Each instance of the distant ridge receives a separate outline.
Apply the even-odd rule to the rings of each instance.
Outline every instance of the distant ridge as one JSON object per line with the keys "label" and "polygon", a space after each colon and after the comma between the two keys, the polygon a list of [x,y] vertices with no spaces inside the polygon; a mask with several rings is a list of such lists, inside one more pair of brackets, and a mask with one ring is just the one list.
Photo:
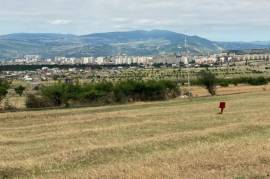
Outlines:
{"label": "distant ridge", "polygon": [[255,49],[264,48],[270,48],[270,42],[256,42],[252,43],[236,42],[216,42],[197,36],[189,36],[184,34],[163,30],[154,30],[150,31],[138,30],[136,31],[119,32],[97,33],[79,36],[68,34],[38,33],[20,33],[4,35],[0,36],[0,59],[14,58],[18,58],[28,54],[38,54],[44,57],[65,56],[70,57],[95,56],[111,56],[121,54],[134,55],[138,56],[143,55],[153,55],[178,53],[184,45],[185,37],[186,35],[188,42],[188,52],[196,54],[205,54],[217,52],[228,49],[235,50],[257,48]]}

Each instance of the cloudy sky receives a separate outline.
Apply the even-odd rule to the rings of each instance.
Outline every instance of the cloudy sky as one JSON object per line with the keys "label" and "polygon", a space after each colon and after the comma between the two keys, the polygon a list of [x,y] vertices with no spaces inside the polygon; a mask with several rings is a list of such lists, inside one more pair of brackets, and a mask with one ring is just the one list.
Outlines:
{"label": "cloudy sky", "polygon": [[227,41],[245,41],[270,40],[270,0],[0,0],[0,34],[5,34],[23,32],[39,32],[85,34],[97,32],[139,30],[164,29],[186,34],[202,36],[212,40]]}

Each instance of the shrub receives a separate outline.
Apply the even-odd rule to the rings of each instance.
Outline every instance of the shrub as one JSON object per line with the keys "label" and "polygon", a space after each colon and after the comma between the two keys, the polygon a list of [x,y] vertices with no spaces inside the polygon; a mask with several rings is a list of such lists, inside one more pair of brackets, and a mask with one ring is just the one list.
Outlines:
{"label": "shrub", "polygon": [[151,101],[158,100],[162,100],[166,99],[166,86],[164,82],[162,81],[149,81],[146,83],[145,84],[143,94],[145,95],[142,98],[142,100]]}
{"label": "shrub", "polygon": [[67,102],[66,100],[66,96],[65,89],[66,85],[64,84],[59,84],[61,83],[49,86],[43,86],[41,89],[41,94],[43,97],[47,97],[54,106],[60,106]]}
{"label": "shrub", "polygon": [[[61,91],[62,91],[62,95],[60,96],[59,97],[60,101],[61,99],[61,103],[66,105],[67,104],[69,100],[78,100],[80,99],[78,95],[82,93],[82,89],[80,85],[78,84],[59,84],[57,88],[53,89],[57,91],[54,92]],[[53,92],[52,90],[51,92]]]}
{"label": "shrub", "polygon": [[236,80],[232,80],[232,84],[235,86],[239,86],[238,85],[239,82]]}
{"label": "shrub", "polygon": [[225,79],[223,79],[219,81],[219,85],[222,87],[228,87],[230,83],[231,82]]}
{"label": "shrub", "polygon": [[266,77],[259,76],[261,77],[254,78],[248,77],[244,77],[232,79],[232,83],[235,84],[240,84],[238,83],[253,85],[266,85],[268,83],[268,79],[264,78]]}
{"label": "shrub", "polygon": [[108,92],[112,92],[113,90],[113,84],[110,82],[102,82],[95,84],[95,87],[94,87],[97,91]]}
{"label": "shrub", "polygon": [[152,80],[148,81],[122,81],[117,83],[114,88],[114,94],[116,98],[116,101],[120,102],[135,101],[144,101],[163,100],[169,98],[175,97],[180,94],[179,93],[178,86],[176,82],[165,80],[155,81],[157,80]]}
{"label": "shrub", "polygon": [[104,103],[113,103],[113,99],[114,100],[112,95],[113,91],[113,84],[109,82],[100,82],[102,83],[92,84],[88,84],[84,85],[81,87],[82,91],[80,95],[80,98],[83,103]]}
{"label": "shrub", "polygon": [[267,79],[261,76],[257,78],[251,78],[248,80],[248,84],[253,85],[264,85],[268,84],[268,83]]}
{"label": "shrub", "polygon": [[54,106],[50,101],[49,99],[41,96],[39,96],[32,94],[28,94],[26,98],[26,107],[29,108],[37,108],[52,107]]}
{"label": "shrub", "polygon": [[0,102],[4,99],[8,92],[9,86],[10,88],[10,83],[6,80],[0,79]]}
{"label": "shrub", "polygon": [[[146,92],[146,86],[144,81],[138,81],[132,80],[130,81],[121,81],[115,84],[113,91],[117,102],[121,102],[136,101],[140,101],[145,100]],[[150,83],[150,81],[147,82]]]}
{"label": "shrub", "polygon": [[36,91],[40,90],[40,85],[37,85],[33,87],[33,90]]}

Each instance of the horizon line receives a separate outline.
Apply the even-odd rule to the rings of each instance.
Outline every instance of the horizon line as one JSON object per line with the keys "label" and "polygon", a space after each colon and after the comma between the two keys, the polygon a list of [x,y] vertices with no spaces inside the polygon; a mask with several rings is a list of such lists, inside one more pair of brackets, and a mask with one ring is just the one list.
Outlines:
{"label": "horizon line", "polygon": [[122,30],[116,31],[110,31],[92,32],[91,34],[91,32],[84,34],[69,33],[53,32],[17,32],[4,34],[0,34],[0,38],[1,36],[5,36],[19,34],[43,34],[60,35],[64,35],[79,36],[77,37],[90,35],[97,34],[115,33],[136,32],[137,30],[137,32],[141,31],[145,32],[160,31],[165,31],[175,33],[182,35],[186,35],[188,37],[193,37],[195,36],[206,39],[213,42],[225,42],[242,43],[246,43],[263,42],[269,42],[270,40],[256,40],[252,41],[234,40],[227,41],[221,40],[212,40],[209,38],[204,36],[193,34],[188,34],[174,31],[170,30],[163,29],[159,29],[145,30],[140,29],[136,30],[126,30],[120,31]]}

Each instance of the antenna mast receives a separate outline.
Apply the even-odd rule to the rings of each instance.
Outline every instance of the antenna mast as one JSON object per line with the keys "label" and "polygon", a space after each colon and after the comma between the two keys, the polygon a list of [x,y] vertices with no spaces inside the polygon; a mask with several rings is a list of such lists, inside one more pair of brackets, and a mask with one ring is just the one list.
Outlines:
{"label": "antenna mast", "polygon": [[188,63],[187,66],[188,80],[188,94],[190,98],[191,96],[191,91],[190,84],[190,80],[189,65],[189,56],[187,46],[187,37],[185,34],[185,47],[187,62]]}
{"label": "antenna mast", "polygon": [[187,38],[185,34],[185,49],[187,53]]}

